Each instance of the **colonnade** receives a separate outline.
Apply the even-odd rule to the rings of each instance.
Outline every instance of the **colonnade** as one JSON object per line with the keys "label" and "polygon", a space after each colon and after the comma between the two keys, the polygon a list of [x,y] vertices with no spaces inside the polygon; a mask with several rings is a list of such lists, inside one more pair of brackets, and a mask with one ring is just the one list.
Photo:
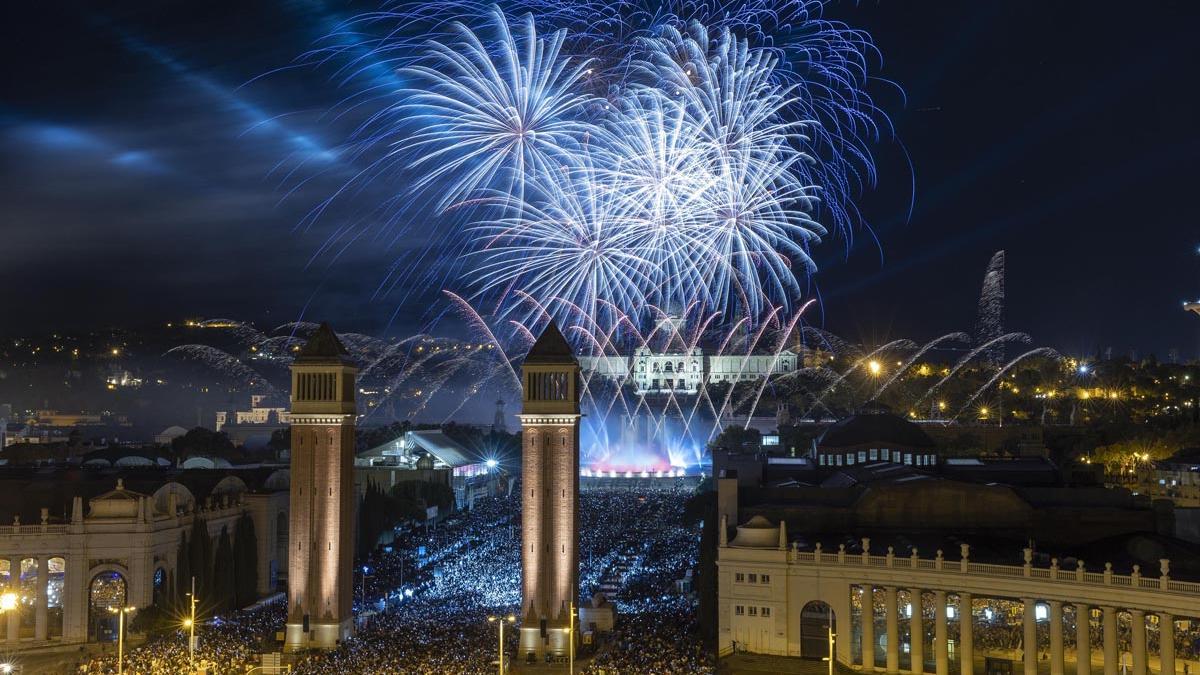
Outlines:
{"label": "colonnade", "polygon": [[[34,558],[37,565],[37,581],[34,588],[34,640],[41,641],[49,639],[49,559],[63,556],[44,556]],[[9,558],[9,584],[3,593],[14,593],[17,597],[13,607],[4,611],[6,627],[5,640],[9,645],[15,645],[20,639],[20,628],[25,609],[21,597],[23,586],[20,581],[23,560],[28,560],[31,556],[14,556]]]}
{"label": "colonnade", "polygon": [[[1117,675],[1121,668],[1118,635],[1118,611],[1129,611],[1131,622],[1132,675],[1150,675],[1149,656],[1147,647],[1146,614],[1157,615],[1160,634],[1158,655],[1161,674],[1175,674],[1175,617],[1168,612],[1113,606],[1022,597],[1022,658],[1024,675],[1038,675],[1037,604],[1044,603],[1048,610],[1050,675],[1065,675],[1065,660],[1063,611],[1066,604],[1073,606],[1076,618],[1076,675],[1092,675],[1091,613],[1094,608],[1100,610],[1102,631],[1101,650],[1104,675]],[[974,675],[974,618],[971,593],[937,589],[905,588],[893,585],[879,587],[866,583],[858,585],[863,591],[861,630],[861,662],[865,670],[879,670],[876,652],[874,591],[878,587],[883,589],[886,647],[883,668],[887,673],[900,673],[900,613],[897,596],[902,589],[908,591],[911,597],[910,636],[911,673],[924,673],[925,633],[922,592],[930,591],[933,596],[934,636],[933,643],[935,675],[949,675],[948,614],[947,596],[957,596],[960,634],[957,646],[960,675]]]}

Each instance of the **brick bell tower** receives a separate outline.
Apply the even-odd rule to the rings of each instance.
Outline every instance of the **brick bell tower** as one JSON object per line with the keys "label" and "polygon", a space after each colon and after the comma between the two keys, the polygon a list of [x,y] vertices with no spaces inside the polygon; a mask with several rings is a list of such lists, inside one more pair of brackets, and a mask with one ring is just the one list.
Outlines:
{"label": "brick bell tower", "polygon": [[306,649],[332,649],[353,633],[352,584],[354,521],[355,382],[357,370],[341,342],[329,326],[322,322],[292,363],[289,545],[288,564],[288,614],[285,633],[285,652]]}
{"label": "brick bell tower", "polygon": [[522,366],[523,406],[521,415],[523,452],[522,471],[522,558],[523,588],[518,656],[523,660],[531,654],[539,661],[545,654],[566,655],[568,647],[569,607],[577,604],[579,559],[578,555],[579,451],[579,366],[568,343],[555,324],[551,322],[531,349]]}

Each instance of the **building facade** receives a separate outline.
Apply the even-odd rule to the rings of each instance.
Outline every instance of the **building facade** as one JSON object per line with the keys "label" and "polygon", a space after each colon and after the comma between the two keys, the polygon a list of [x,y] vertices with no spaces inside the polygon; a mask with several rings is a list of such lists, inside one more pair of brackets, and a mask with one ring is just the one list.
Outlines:
{"label": "building facade", "polygon": [[566,340],[552,322],[531,348],[522,368],[523,406],[521,415],[523,452],[522,463],[522,616],[518,652],[521,658],[540,660],[546,654],[565,655],[569,649],[571,613],[577,605],[579,559],[578,555],[579,451],[579,367]]}
{"label": "building facade", "polygon": [[[1087,568],[1082,560],[1072,567],[1060,567],[1056,558],[1047,566],[1034,566],[1030,548],[1023,551],[1024,564],[1011,565],[973,563],[969,545],[963,544],[952,559],[939,550],[935,556],[896,556],[890,547],[882,556],[871,549],[869,538],[862,541],[861,552],[823,550],[819,543],[806,552],[786,544],[786,529],[757,516],[738,528],[736,537],[729,542],[722,531],[718,560],[719,649],[723,655],[738,650],[769,654],[823,658],[829,655],[829,633],[833,633],[834,657],[843,665],[866,671],[950,674],[952,661],[961,675],[983,674],[988,656],[1013,657],[1011,650],[997,651],[975,641],[975,630],[989,611],[981,601],[994,597],[1020,603],[1021,645],[1015,656],[1024,675],[1037,675],[1039,664],[1048,661],[1050,675],[1063,675],[1070,656],[1076,675],[1131,673],[1135,675],[1182,673],[1184,664],[1176,660],[1176,632],[1200,615],[1200,584],[1172,580],[1169,560],[1160,561],[1160,570],[1144,573],[1135,566],[1128,575],[1116,573],[1109,562],[1102,571]],[[1157,630],[1157,640],[1147,639],[1150,628]],[[1129,660],[1122,657],[1126,640]]]}
{"label": "building facade", "polygon": [[[5,477],[4,489],[19,489],[26,497],[23,510],[40,509],[39,517],[23,519],[15,514],[11,525],[0,526],[0,572],[6,593],[15,593],[18,604],[0,618],[0,639],[7,651],[116,639],[116,617],[107,611],[111,607],[132,606],[140,609],[163,602],[177,585],[189,583],[177,577],[179,545],[198,520],[204,523],[214,541],[225,528],[233,538],[244,514],[253,520],[257,544],[257,591],[261,596],[272,591],[285,549],[278,545],[281,527],[286,537],[288,471],[188,472],[151,469],[105,471],[81,478],[77,473],[43,474],[25,479]],[[65,500],[70,511],[67,519],[51,518]],[[102,481],[108,486],[104,492],[94,492]],[[93,492],[89,499],[79,494]]]}
{"label": "building facade", "polygon": [[321,324],[292,364],[291,429],[291,477],[289,541],[288,608],[284,649],[290,651],[312,648],[333,649],[353,632],[352,595],[355,494],[354,481],[355,377],[358,371],[329,325]]}
{"label": "building facade", "polygon": [[585,356],[578,359],[582,371],[589,377],[599,377],[622,383],[632,383],[638,393],[665,393],[696,394],[702,386],[711,383],[731,383],[755,381],[765,377],[793,372],[798,368],[799,358],[795,352],[785,349],[778,353],[736,354],[707,354],[701,346],[682,347],[680,336],[685,330],[681,320],[673,317],[661,320],[655,333],[667,342],[667,348],[657,349],[644,345],[635,349],[632,356],[607,355],[603,356]]}

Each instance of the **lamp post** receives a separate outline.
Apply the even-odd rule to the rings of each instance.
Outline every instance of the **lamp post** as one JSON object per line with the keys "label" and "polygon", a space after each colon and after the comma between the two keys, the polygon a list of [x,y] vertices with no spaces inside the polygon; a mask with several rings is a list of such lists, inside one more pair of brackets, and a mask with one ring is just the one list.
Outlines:
{"label": "lamp post", "polygon": [[366,608],[366,604],[365,585],[366,579],[369,574],[370,568],[364,565],[362,568],[361,591],[361,602],[364,612]]}
{"label": "lamp post", "polygon": [[[6,591],[0,595],[0,615],[17,609],[18,602],[18,598],[17,594],[11,591]],[[12,673],[14,669],[13,663],[9,662],[0,663],[0,674],[5,674]]]}
{"label": "lamp post", "polygon": [[828,627],[828,656],[824,660],[828,661],[828,675],[833,675],[834,660],[835,640],[836,635],[832,630],[832,618]]}
{"label": "lamp post", "polygon": [[573,666],[575,640],[574,635],[574,621],[576,614],[575,607],[572,600],[569,605],[569,626],[568,630],[569,652],[569,674],[573,675],[574,671]]}
{"label": "lamp post", "polygon": [[195,624],[196,620],[195,615],[197,600],[195,596],[195,577],[191,576],[191,591],[189,594],[190,614],[189,618],[184,621],[185,625],[189,630],[189,670],[194,671]]}
{"label": "lamp post", "polygon": [[125,615],[137,610],[133,607],[123,607],[119,608],[109,608],[109,611],[118,615],[119,619],[118,646],[118,675],[123,675],[123,643]]}
{"label": "lamp post", "polygon": [[515,622],[515,616],[511,614],[506,616],[488,615],[488,622],[495,622],[499,624],[498,671],[499,675],[504,675],[505,671],[504,662],[504,645],[503,638],[504,628],[505,621],[511,624]]}

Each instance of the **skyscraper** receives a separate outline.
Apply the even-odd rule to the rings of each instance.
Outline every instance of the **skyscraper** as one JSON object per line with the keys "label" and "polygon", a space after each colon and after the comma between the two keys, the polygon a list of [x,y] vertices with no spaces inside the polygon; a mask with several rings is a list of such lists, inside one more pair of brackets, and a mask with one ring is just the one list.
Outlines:
{"label": "skyscraper", "polygon": [[562,655],[568,652],[569,607],[577,603],[578,582],[579,396],[579,366],[570,347],[556,325],[550,323],[527,355],[522,369],[523,391],[522,425],[523,445],[522,478],[522,569],[523,573],[522,622],[518,652],[523,659],[532,654],[539,659],[546,653]]}
{"label": "skyscraper", "polygon": [[285,650],[292,651],[309,648],[331,649],[352,633],[352,581],[354,518],[353,464],[355,441],[355,377],[358,371],[329,325],[322,323],[299,353],[292,366],[288,601]]}

